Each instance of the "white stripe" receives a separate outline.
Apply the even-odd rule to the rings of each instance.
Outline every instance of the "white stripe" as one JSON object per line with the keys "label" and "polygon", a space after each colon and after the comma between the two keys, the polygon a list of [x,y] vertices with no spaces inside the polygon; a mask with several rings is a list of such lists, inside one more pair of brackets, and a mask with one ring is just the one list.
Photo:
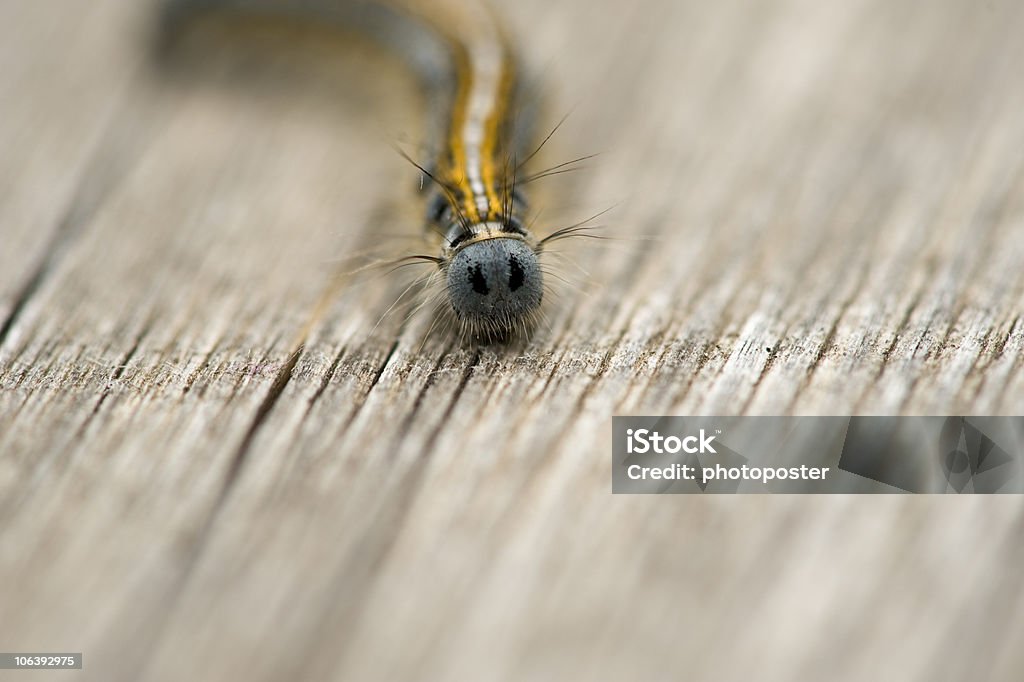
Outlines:
{"label": "white stripe", "polygon": [[484,214],[489,208],[481,168],[481,151],[488,118],[493,113],[500,94],[502,71],[504,56],[501,38],[495,29],[487,11],[475,11],[477,29],[466,44],[467,56],[470,64],[471,86],[467,99],[466,114],[462,131],[463,144],[466,155],[466,173],[478,210]]}

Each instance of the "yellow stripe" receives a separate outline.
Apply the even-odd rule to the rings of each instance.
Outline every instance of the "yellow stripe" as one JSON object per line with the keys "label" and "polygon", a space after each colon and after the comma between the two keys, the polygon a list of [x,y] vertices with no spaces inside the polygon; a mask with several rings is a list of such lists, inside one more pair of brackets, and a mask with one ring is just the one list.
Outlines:
{"label": "yellow stripe", "polygon": [[449,134],[449,149],[452,166],[446,170],[446,180],[456,185],[459,190],[457,199],[461,200],[460,209],[471,223],[481,222],[474,199],[473,192],[466,171],[466,155],[461,134],[464,127],[469,95],[472,85],[472,74],[466,49],[461,43],[453,41],[452,47],[455,54],[457,89],[456,97],[452,107]]}
{"label": "yellow stripe", "polygon": [[457,1],[437,0],[392,0],[436,29],[448,44],[453,56],[456,80],[456,93],[449,118],[448,151],[450,163],[441,173],[442,180],[455,188],[458,207],[471,224],[496,219],[502,207],[498,184],[503,180],[499,160],[499,141],[510,104],[515,74],[506,38],[499,24],[487,6],[482,6],[497,33],[502,53],[501,75],[497,95],[488,118],[485,122],[480,148],[479,168],[487,203],[487,213],[481,216],[467,171],[468,161],[463,136],[469,104],[469,97],[474,85],[467,40],[474,28]]}

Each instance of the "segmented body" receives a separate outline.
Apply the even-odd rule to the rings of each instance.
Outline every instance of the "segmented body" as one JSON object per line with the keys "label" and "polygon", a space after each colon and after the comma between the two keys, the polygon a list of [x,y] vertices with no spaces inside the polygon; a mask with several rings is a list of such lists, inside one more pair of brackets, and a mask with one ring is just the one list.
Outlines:
{"label": "segmented body", "polygon": [[[444,274],[447,305],[441,313],[453,315],[460,329],[471,335],[493,338],[531,329],[539,313],[544,287],[538,256],[541,246],[524,224],[526,204],[515,180],[527,126],[520,104],[517,62],[508,39],[492,9],[478,0],[199,0],[173,0],[168,6],[169,25],[200,8],[235,9],[335,21],[367,30],[404,55],[422,75],[431,109],[434,113],[435,158],[413,162],[431,179],[427,200],[426,222],[430,231],[443,236],[440,255],[433,260]],[[439,48],[445,55],[440,59],[425,47]]]}
{"label": "segmented body", "polygon": [[407,0],[400,4],[437,32],[449,49],[452,87],[445,141],[430,173],[435,181],[426,219],[445,237],[441,264],[447,271],[447,287],[452,311],[465,330],[486,336],[501,336],[518,328],[526,331],[533,325],[542,299],[543,282],[537,256],[540,247],[524,224],[525,200],[515,182],[527,125],[516,125],[520,111],[517,61],[508,39],[491,10],[477,0],[438,0],[429,3]]}

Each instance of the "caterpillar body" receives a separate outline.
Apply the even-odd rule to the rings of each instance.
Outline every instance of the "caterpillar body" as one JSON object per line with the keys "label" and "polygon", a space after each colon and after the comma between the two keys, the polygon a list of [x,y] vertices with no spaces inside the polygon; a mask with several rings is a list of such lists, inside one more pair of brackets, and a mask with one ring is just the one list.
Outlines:
{"label": "caterpillar body", "polygon": [[509,39],[492,9],[479,0],[188,0],[172,0],[166,4],[160,29],[165,39],[202,10],[232,10],[336,22],[367,31],[403,54],[419,73],[427,92],[435,152],[433,158],[421,163],[406,156],[431,182],[425,184],[426,228],[442,238],[438,255],[409,257],[437,267],[432,279],[444,282],[440,313],[451,317],[465,336],[495,341],[531,331],[539,320],[546,287],[539,257],[546,242],[571,234],[564,229],[538,240],[528,227],[522,181],[517,185],[518,171],[538,150],[526,154],[525,141],[529,139],[532,103],[523,103],[519,63]]}

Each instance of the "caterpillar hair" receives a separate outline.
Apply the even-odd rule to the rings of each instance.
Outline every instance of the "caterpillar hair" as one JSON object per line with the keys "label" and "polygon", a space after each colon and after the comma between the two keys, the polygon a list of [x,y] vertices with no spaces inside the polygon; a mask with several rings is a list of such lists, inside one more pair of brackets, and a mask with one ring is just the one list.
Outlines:
{"label": "caterpillar hair", "polygon": [[508,35],[492,9],[480,0],[171,0],[166,6],[161,30],[166,38],[200,9],[234,10],[338,22],[367,32],[403,55],[421,77],[428,101],[428,135],[435,139],[433,157],[421,162],[401,152],[422,174],[426,229],[441,238],[437,256],[410,256],[405,262],[424,264],[434,271],[421,282],[442,285],[432,299],[438,316],[466,337],[492,342],[531,332],[541,318],[546,288],[540,257],[546,245],[565,238],[589,235],[583,223],[559,230],[540,240],[534,236],[527,218],[526,186],[537,179],[575,170],[584,157],[530,175],[521,172],[558,128],[561,122],[531,151],[527,148],[536,103],[525,100],[520,64]]}

